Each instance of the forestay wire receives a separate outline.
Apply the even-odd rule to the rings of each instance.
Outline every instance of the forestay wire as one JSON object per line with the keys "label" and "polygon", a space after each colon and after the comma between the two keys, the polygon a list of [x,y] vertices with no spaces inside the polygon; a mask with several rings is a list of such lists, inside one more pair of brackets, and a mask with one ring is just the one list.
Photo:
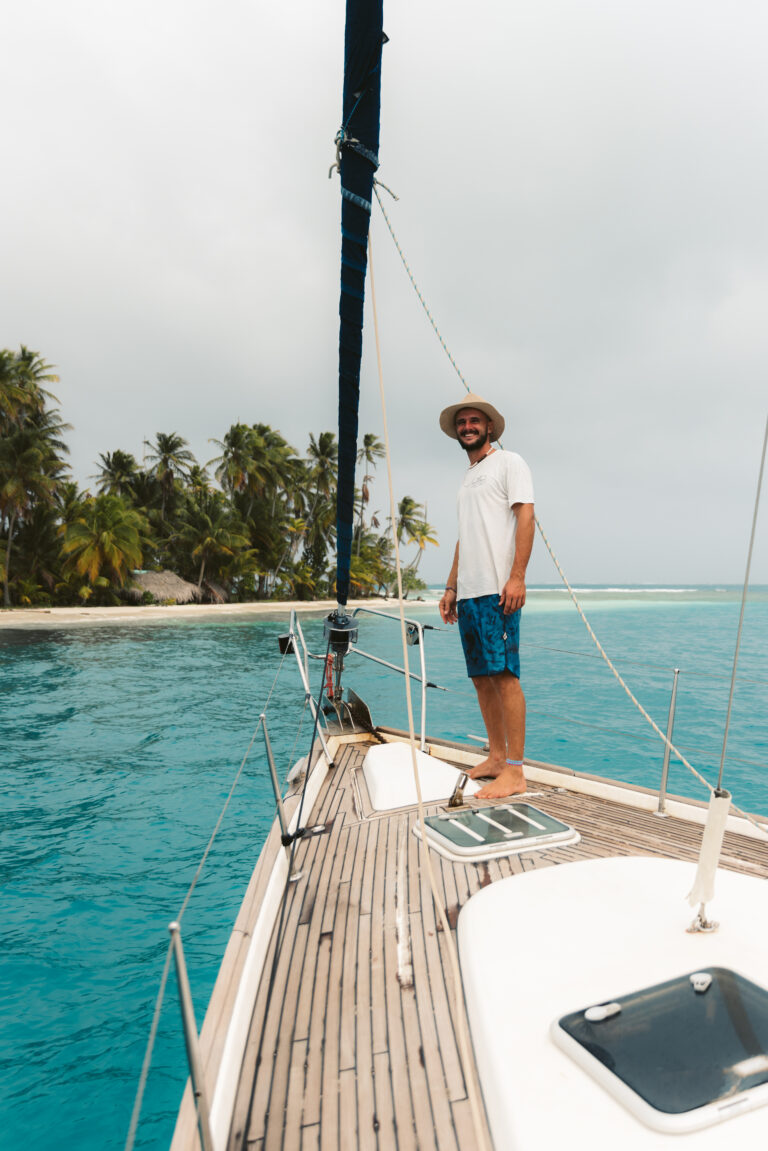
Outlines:
{"label": "forestay wire", "polygon": [[[173,945],[172,939],[168,945],[140,1075],[125,1144],[124,1151],[132,1151],[134,1144],[155,1043],[169,975]],[[176,917],[176,922],[180,924],[219,831],[255,741],[263,725],[263,718],[276,687],[287,653],[282,657],[257,724],[233,781],[216,823]]]}
{"label": "forestay wire", "polygon": [[[716,789],[688,760],[669,739],[635,696],[606,652],[590,624],[582,607],[555,554],[538,517],[534,515],[535,523],[547,550],[579,615],[599,653],[630,700],[670,751],[712,795]],[[457,375],[468,393],[471,389],[442,336],[407,261],[382,202],[378,189],[381,181],[374,180],[374,192],[388,229],[410,281],[437,337]],[[762,824],[751,815],[743,811],[732,803],[732,809],[736,814],[745,819],[764,835],[768,837],[768,825]],[[758,501],[762,481],[765,447],[764,442],[758,489]],[[768,423],[765,434],[768,439]],[[755,508],[755,520],[757,513],[757,502]],[[753,540],[755,523],[753,518]]]}

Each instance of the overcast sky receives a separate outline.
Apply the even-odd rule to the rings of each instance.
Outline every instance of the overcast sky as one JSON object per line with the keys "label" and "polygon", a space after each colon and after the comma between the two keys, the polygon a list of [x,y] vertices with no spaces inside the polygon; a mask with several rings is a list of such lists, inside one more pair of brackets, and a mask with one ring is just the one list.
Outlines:
{"label": "overcast sky", "polygon": [[[625,583],[739,583],[743,577],[768,400],[768,67],[768,5],[762,0],[386,0],[380,178],[400,196],[386,207],[427,302],[471,387],[494,402],[508,418],[504,446],[519,451],[532,466],[541,521],[572,582]],[[183,434],[202,463],[233,421],[267,422],[304,453],[309,433],[335,428],[339,221],[339,181],[327,179],[340,118],[344,6],[336,0],[299,0],[281,4],[241,0],[10,0],[2,19],[0,235],[0,348],[28,345],[57,367],[75,477],[86,485],[102,452],[124,449],[141,458],[143,440],[159,431]],[[373,225],[376,286],[396,492],[425,502],[442,544],[424,559],[424,575],[441,582],[450,567],[462,454],[437,428],[438,410],[463,396],[462,386],[428,325],[376,208]],[[383,435],[371,326],[364,354],[361,430]],[[764,497],[752,578],[768,584],[768,497]],[[555,582],[558,577],[538,540],[529,582]],[[387,514],[385,477],[380,466],[372,506]]]}

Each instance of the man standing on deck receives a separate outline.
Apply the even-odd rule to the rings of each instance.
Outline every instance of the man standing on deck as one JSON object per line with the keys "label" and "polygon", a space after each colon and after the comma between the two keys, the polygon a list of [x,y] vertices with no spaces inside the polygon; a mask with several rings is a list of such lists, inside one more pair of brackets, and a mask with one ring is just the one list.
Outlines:
{"label": "man standing on deck", "polygon": [[459,442],[470,463],[458,496],[459,531],[454,560],[439,607],[444,623],[458,623],[468,672],[474,683],[488,736],[490,756],[467,774],[475,778],[491,776],[494,780],[477,793],[478,798],[500,798],[526,791],[523,763],[525,731],[525,701],[519,680],[519,615],[526,598],[525,577],[535,532],[532,476],[527,465],[519,455],[493,447],[504,431],[505,421],[498,411],[481,397],[470,393],[460,402],[445,408],[440,416],[440,426],[444,433]]}

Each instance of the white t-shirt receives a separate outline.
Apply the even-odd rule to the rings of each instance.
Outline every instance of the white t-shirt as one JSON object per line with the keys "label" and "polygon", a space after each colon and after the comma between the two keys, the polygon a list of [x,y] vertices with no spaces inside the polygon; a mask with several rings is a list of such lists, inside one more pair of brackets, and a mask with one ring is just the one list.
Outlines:
{"label": "white t-shirt", "polygon": [[512,510],[513,503],[534,503],[533,483],[530,470],[522,457],[515,453],[497,449],[468,469],[458,495],[459,557],[457,599],[477,598],[486,595],[499,594],[509,578],[514,558],[517,520]]}

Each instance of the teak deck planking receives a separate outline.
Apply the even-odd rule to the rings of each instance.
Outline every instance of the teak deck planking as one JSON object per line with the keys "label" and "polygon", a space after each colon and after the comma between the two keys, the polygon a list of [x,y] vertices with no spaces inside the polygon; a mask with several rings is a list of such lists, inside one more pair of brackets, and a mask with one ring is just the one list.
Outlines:
{"label": "teak deck planking", "polygon": [[[237,1094],[227,1151],[382,1149],[404,1151],[468,1151],[476,1145],[463,1070],[457,1046],[453,978],[445,939],[420,857],[427,849],[412,832],[418,815],[414,809],[361,814],[353,798],[353,773],[361,765],[368,744],[353,742],[342,748],[306,824],[326,824],[324,833],[300,841],[294,856],[303,878],[289,885],[279,954],[272,939],[254,1011]],[[470,896],[489,882],[544,866],[612,855],[660,855],[696,860],[702,827],[671,817],[664,818],[615,801],[567,791],[566,776],[561,786],[532,785],[531,802],[580,831],[581,843],[476,863],[453,863],[431,852],[436,879],[454,936],[458,912]],[[727,832],[722,864],[753,875],[768,876],[768,851],[761,841]],[[176,1131],[173,1149],[198,1145],[188,1098]],[[221,1029],[208,1011],[202,1037],[209,1068],[221,1047]],[[399,982],[398,928],[407,934],[413,978]],[[237,926],[248,937],[241,918],[265,882],[255,874]],[[274,988],[267,992],[274,963]],[[426,813],[442,810],[433,803]]]}

